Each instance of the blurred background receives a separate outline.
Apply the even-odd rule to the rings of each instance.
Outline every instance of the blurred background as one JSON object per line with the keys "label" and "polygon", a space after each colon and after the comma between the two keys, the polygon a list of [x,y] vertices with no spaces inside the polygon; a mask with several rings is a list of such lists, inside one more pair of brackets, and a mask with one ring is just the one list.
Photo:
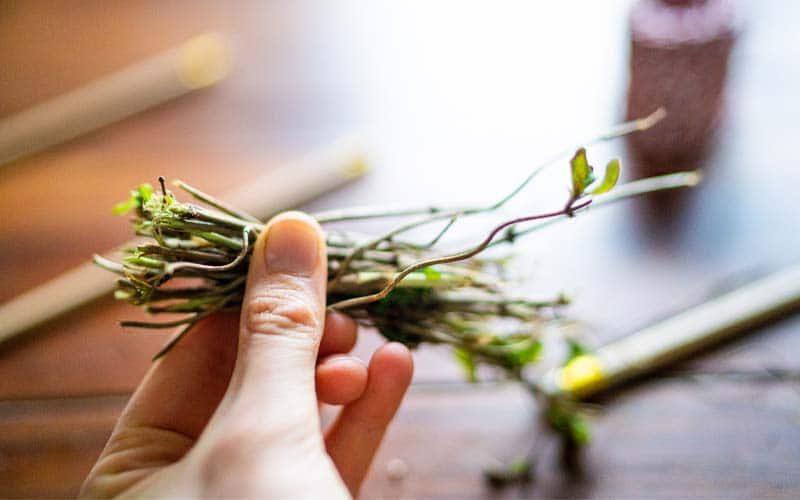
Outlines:
{"label": "blurred background", "polygon": [[[74,1],[0,2],[0,158],[0,302],[6,302],[130,238],[130,227],[109,210],[135,186],[163,176],[183,179],[218,196],[344,136],[358,136],[372,169],[366,175],[301,206],[308,210],[386,203],[459,205],[491,202],[512,188],[538,163],[613,124],[667,106],[669,118],[641,136],[588,148],[597,165],[617,155],[627,179],[673,170],[703,168],[706,180],[691,192],[616,205],[541,232],[514,247],[530,290],[570,291],[576,300],[569,313],[582,321],[596,345],[618,338],[756,277],[782,269],[800,259],[800,213],[795,204],[800,170],[794,157],[800,106],[800,4],[788,0],[680,2],[623,0],[539,2],[383,1],[240,1]],[[520,389],[499,383],[469,387],[446,351],[424,348],[417,353],[415,383],[386,440],[363,492],[364,498],[673,497],[800,497],[800,388],[796,377],[657,377],[596,400],[595,437],[578,472],[560,467],[557,446],[542,438],[530,400]],[[116,322],[139,314],[107,297],[56,319],[0,346],[0,497],[73,497],[109,435],[115,419],[165,337],[148,331],[123,331]],[[800,318],[788,317],[682,365],[695,372],[786,374],[798,369]],[[151,89],[129,74],[108,87],[90,87],[87,100],[51,100],[146,60],[156,74],[172,56],[155,56],[209,31],[225,43],[222,70],[195,84],[156,83]],[[510,210],[562,207],[568,184],[567,161],[540,178]],[[495,491],[481,477],[485,466],[513,459],[536,448],[535,481]],[[88,123],[109,110],[93,96],[105,92],[120,116],[76,136],[83,126],[64,112],[84,109]],[[372,332],[363,332],[356,351],[366,357],[381,340]],[[153,87],[164,92],[163,102],[154,107]],[[26,112],[49,101],[59,106]],[[59,143],[28,155],[49,141]]]}

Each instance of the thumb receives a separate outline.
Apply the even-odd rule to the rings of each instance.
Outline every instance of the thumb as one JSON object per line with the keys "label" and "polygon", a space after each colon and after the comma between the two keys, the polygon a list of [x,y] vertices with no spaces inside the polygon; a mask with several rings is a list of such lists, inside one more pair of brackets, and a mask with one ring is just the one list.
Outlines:
{"label": "thumb", "polygon": [[266,411],[273,423],[278,424],[274,419],[287,419],[284,424],[295,426],[306,420],[309,425],[316,425],[318,417],[315,390],[315,364],[324,324],[327,266],[325,240],[318,224],[310,216],[296,212],[288,212],[275,217],[260,236],[252,253],[240,324],[239,351],[228,395],[233,406],[243,405],[245,412],[262,418]]}

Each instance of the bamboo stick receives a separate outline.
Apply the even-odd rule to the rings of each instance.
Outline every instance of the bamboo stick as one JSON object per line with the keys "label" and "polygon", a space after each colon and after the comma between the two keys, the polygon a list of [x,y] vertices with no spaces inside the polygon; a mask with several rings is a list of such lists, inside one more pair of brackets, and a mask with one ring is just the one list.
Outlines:
{"label": "bamboo stick", "polygon": [[795,265],[695,307],[664,321],[601,347],[595,352],[577,357],[563,367],[547,373],[538,384],[543,392],[550,395],[565,395],[579,399],[588,397],[600,391],[663,367],[688,356],[696,352],[800,307],[800,265]]}
{"label": "bamboo stick", "polygon": [[100,128],[197,89],[213,85],[226,76],[231,62],[231,55],[227,44],[221,36],[210,33],[191,38],[179,46],[161,53],[67,93],[48,100],[0,121],[0,165],[42,150]]}
{"label": "bamboo stick", "polygon": [[[280,211],[296,206],[362,176],[368,169],[360,146],[352,139],[344,139],[297,161],[272,170],[224,196],[232,204],[262,219]],[[67,312],[89,303],[109,293],[114,289],[115,277],[92,263],[86,262],[46,283],[20,295],[0,306],[0,345]],[[133,240],[119,248],[134,246],[138,241]]]}

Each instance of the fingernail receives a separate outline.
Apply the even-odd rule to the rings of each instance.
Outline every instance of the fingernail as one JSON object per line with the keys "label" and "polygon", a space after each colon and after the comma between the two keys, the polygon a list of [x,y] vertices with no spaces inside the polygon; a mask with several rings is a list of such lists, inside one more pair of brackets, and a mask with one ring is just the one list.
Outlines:
{"label": "fingernail", "polygon": [[310,223],[296,218],[285,218],[275,221],[269,228],[266,241],[265,256],[267,271],[307,276],[312,274],[318,263],[319,243],[319,233]]}

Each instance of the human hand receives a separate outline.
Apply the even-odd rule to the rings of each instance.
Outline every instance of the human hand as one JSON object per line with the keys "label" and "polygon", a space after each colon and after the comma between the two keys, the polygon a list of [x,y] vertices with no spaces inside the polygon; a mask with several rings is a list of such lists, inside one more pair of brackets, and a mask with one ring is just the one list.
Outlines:
{"label": "human hand", "polygon": [[[400,344],[386,344],[374,354],[368,367],[348,353],[356,341],[356,324],[344,315],[325,311],[327,269],[325,242],[317,222],[302,214],[290,213],[273,218],[253,250],[241,316],[221,314],[205,319],[166,356],[154,363],[127,405],[99,459],[84,484],[81,497],[137,496],[141,497],[312,498],[336,498],[356,495],[385,431],[410,382],[413,367],[409,351]],[[344,406],[336,421],[322,434],[318,409],[319,402]]]}

